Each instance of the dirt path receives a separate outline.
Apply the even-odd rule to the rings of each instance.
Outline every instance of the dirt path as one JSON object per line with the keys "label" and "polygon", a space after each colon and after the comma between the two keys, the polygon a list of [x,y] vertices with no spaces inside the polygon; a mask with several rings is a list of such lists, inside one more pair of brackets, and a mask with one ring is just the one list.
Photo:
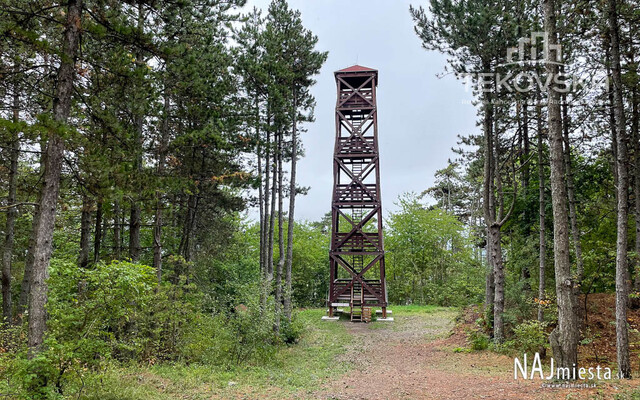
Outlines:
{"label": "dirt path", "polygon": [[427,313],[395,315],[395,323],[353,324],[341,321],[336,323],[347,324],[347,330],[353,337],[353,343],[343,357],[355,364],[355,369],[343,374],[338,373],[335,380],[327,384],[314,394],[314,398],[325,399],[492,399],[524,400],[531,399],[564,399],[613,398],[610,386],[604,394],[601,387],[594,389],[557,389],[541,388],[541,381],[513,380],[513,359],[489,352],[454,352],[454,348],[466,346],[464,335],[460,333],[451,335],[456,313],[443,309]]}

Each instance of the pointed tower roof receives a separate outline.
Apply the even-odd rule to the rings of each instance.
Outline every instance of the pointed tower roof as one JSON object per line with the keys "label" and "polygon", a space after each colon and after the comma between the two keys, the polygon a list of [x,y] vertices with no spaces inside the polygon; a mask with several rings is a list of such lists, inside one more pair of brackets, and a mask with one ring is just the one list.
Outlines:
{"label": "pointed tower roof", "polygon": [[377,70],[375,69],[370,68],[358,65],[354,65],[349,67],[336,71],[337,73],[350,72],[377,72]]}

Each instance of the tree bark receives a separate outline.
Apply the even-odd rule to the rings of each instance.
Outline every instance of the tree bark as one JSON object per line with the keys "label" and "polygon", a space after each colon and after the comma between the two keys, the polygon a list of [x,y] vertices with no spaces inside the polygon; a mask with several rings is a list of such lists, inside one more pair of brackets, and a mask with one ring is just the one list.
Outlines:
{"label": "tree bark", "polygon": [[96,211],[96,218],[94,232],[95,230],[94,239],[94,253],[93,262],[95,263],[99,262],[100,258],[100,252],[104,235],[103,234],[104,206],[103,201],[99,200]]}
{"label": "tree bark", "polygon": [[120,260],[121,258],[122,245],[121,226],[121,215],[120,204],[119,200],[115,200],[114,205],[114,212],[113,221],[114,225],[113,229],[114,239],[114,255],[116,260]]}
{"label": "tree bark", "polygon": [[[260,268],[260,274],[261,284],[263,284],[265,279],[266,273],[265,248],[266,242],[265,238],[266,226],[266,207],[265,203],[266,199],[265,194],[265,189],[263,189],[262,143],[260,133],[260,105],[258,92],[256,88],[255,101],[255,129],[256,147],[257,169],[259,180],[258,184],[259,208],[259,226],[260,242],[259,246]],[[266,310],[266,294],[264,288],[261,287],[260,292],[260,301],[261,311]]]}
{"label": "tree bark", "polygon": [[[33,270],[34,260],[35,240],[37,225],[39,218],[39,209],[40,197],[39,196],[36,202],[38,204],[34,210],[27,254],[25,260],[25,265],[20,294],[19,301],[16,313],[18,317],[17,320],[21,320],[24,313],[28,309],[31,282]],[[41,165],[45,164],[46,157],[43,153],[41,157]],[[41,193],[37,194],[40,196]]]}
{"label": "tree bark", "polygon": [[11,288],[12,272],[12,261],[14,242],[15,222],[17,217],[16,198],[16,192],[20,144],[17,126],[19,122],[19,89],[17,84],[13,84],[13,91],[12,120],[15,125],[12,133],[14,136],[11,144],[9,161],[10,161],[8,181],[8,190],[7,205],[11,207],[7,210],[5,234],[5,240],[3,248],[2,265],[2,275],[1,279],[2,287],[2,295],[3,301],[2,306],[3,318],[5,322],[10,323],[13,319],[13,309]]}
{"label": "tree bark", "polygon": [[[525,98],[521,106],[521,126],[523,146],[523,153],[520,159],[520,165],[522,169],[522,180],[523,192],[528,196],[528,191],[530,178],[529,155],[530,151],[529,130],[529,120],[527,99]],[[527,293],[531,293],[531,273],[529,265],[525,263],[522,268],[523,291]],[[527,225],[533,224],[530,207],[527,207],[523,213]]]}
{"label": "tree bark", "polygon": [[505,283],[504,266],[502,256],[500,226],[498,223],[494,223],[489,227],[490,233],[490,237],[493,242],[491,245],[491,250],[494,268],[494,283],[495,287],[494,302],[494,331],[493,333],[495,342],[500,343],[504,340],[504,322],[503,318],[504,308],[504,281]]}
{"label": "tree bark", "polygon": [[630,363],[627,318],[628,290],[628,271],[627,250],[628,228],[628,193],[627,142],[626,123],[624,109],[619,33],[617,9],[617,0],[608,0],[608,18],[610,31],[611,63],[614,102],[613,107],[615,115],[616,129],[616,146],[617,150],[616,167],[618,178],[616,194],[617,200],[616,289],[616,340],[618,372],[620,378],[631,378],[631,367]]}
{"label": "tree bark", "polygon": [[[495,220],[495,209],[493,197],[494,193],[493,178],[494,167],[493,166],[493,141],[492,137],[493,115],[493,107],[491,103],[492,97],[486,92],[483,107],[484,154],[483,195],[483,207],[487,238],[487,258],[488,270],[486,278],[485,295],[485,313],[488,319],[490,316],[489,326],[493,328],[493,317],[495,292],[494,271],[494,264],[492,246],[494,242],[490,228],[491,223]],[[489,66],[487,64],[484,69],[488,70]]]}
{"label": "tree bark", "polygon": [[279,248],[275,284],[275,325],[276,333],[279,333],[282,308],[283,293],[282,286],[282,277],[285,261],[284,225],[283,211],[284,207],[283,201],[284,197],[283,190],[283,154],[284,150],[283,145],[283,133],[281,130],[278,134],[278,155],[277,159],[278,181],[278,244]]}
{"label": "tree bark", "polygon": [[[156,271],[157,284],[160,285],[162,281],[162,225],[163,221],[162,204],[162,191],[156,188],[156,200],[154,222],[153,251],[153,266]],[[158,161],[157,172],[160,179],[163,179],[166,159],[166,153],[169,137],[169,119],[170,101],[168,89],[165,84],[164,103],[162,129],[158,152]]]}
{"label": "tree bark", "polygon": [[288,321],[291,322],[292,312],[292,271],[293,241],[295,220],[294,216],[295,212],[296,182],[297,149],[298,145],[297,138],[297,94],[294,89],[293,98],[292,129],[292,146],[289,199],[289,207],[286,256],[285,288],[284,295],[284,314]]}
{"label": "tree bark", "polygon": [[[537,117],[538,138],[537,142],[538,148],[538,168],[539,190],[539,276],[538,297],[539,301],[545,300],[545,273],[546,251],[546,234],[545,221],[546,217],[545,196],[545,176],[543,150],[543,131],[542,106],[539,102],[536,107]],[[540,323],[544,321],[544,306],[539,302],[537,318]]]}
{"label": "tree bark", "polygon": [[[140,233],[141,227],[141,207],[135,196],[132,199],[129,226],[129,256],[133,262],[139,262],[141,251]],[[143,143],[143,139],[144,117],[142,111],[138,109],[139,105],[134,105],[135,143],[134,168],[136,175],[135,182],[138,189],[141,189],[142,183]],[[144,29],[144,21],[143,2],[138,0],[138,20],[137,29],[142,36]],[[135,55],[136,69],[146,68],[141,50],[139,48]]]}
{"label": "tree bark", "polygon": [[[576,296],[579,296],[584,273],[584,265],[577,217],[574,178],[573,176],[569,133],[571,124],[568,112],[568,106],[566,96],[563,96],[562,112],[563,130],[563,134],[565,157],[567,191],[569,206],[569,218],[571,230],[571,237],[573,242],[576,261],[576,274],[575,284]],[[578,306],[576,312],[580,313],[581,307]]]}
{"label": "tree bark", "polygon": [[634,144],[634,160],[635,164],[634,185],[635,224],[635,254],[636,252],[634,275],[635,275],[634,284],[634,289],[636,292],[640,291],[640,129],[639,131],[640,115],[639,106],[640,98],[637,87],[634,87],[632,91],[632,122],[631,126],[632,132],[631,137]]}
{"label": "tree bark", "polygon": [[274,265],[273,255],[274,245],[275,221],[276,191],[277,193],[277,152],[273,150],[271,165],[267,173],[268,174],[271,169],[272,176],[270,209],[269,218],[268,243],[267,252],[267,278],[266,280],[267,290],[270,290],[272,279],[273,281]]}
{"label": "tree bark", "polygon": [[[89,261],[91,229],[91,216],[93,205],[91,200],[86,193],[83,198],[81,214],[80,241],[80,250],[78,260],[78,264],[80,268],[87,268]],[[95,234],[99,235],[99,227]]]}
{"label": "tree bark", "polygon": [[132,262],[138,262],[140,258],[141,248],[140,239],[141,217],[141,209],[139,205],[134,198],[132,202],[130,213],[129,226],[129,256]]}
{"label": "tree bark", "polygon": [[[44,166],[44,180],[41,192],[39,217],[35,232],[34,249],[34,262],[30,286],[28,336],[29,356],[33,357],[41,348],[46,327],[46,313],[48,269],[52,250],[52,243],[64,150],[64,141],[55,131],[51,129],[46,151],[46,160]],[[57,74],[57,83],[55,96],[53,102],[53,119],[60,124],[66,124],[70,114],[74,83],[75,71],[75,63],[77,55],[81,30],[82,10],[82,0],[69,0],[67,7],[67,17],[63,37],[61,62]]]}
{"label": "tree bark", "polygon": [[[554,237],[554,263],[558,312],[558,324],[552,333],[550,339],[551,344],[560,343],[554,349],[554,355],[559,367],[573,368],[577,363],[577,348],[579,336],[575,306],[576,301],[571,270],[569,247],[569,224],[567,212],[567,192],[565,182],[565,171],[560,100],[560,93],[549,83],[546,88],[548,99],[548,126],[550,149],[551,185]],[[557,48],[558,40],[556,30],[556,13],[555,0],[543,0],[544,26],[547,36],[547,61],[545,65],[547,76],[556,77],[558,73],[558,66],[554,62],[558,59]]]}

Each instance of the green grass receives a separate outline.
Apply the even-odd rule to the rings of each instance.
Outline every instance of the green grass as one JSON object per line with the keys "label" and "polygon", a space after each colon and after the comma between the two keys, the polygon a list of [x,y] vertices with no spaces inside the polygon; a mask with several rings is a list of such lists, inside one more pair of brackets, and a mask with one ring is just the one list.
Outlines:
{"label": "green grass", "polygon": [[[208,365],[163,364],[145,367],[137,365],[126,367],[114,365],[102,372],[85,378],[85,387],[79,399],[90,400],[149,400],[188,399],[193,400],[217,398],[226,399],[247,398],[276,399],[293,397],[300,398],[314,398],[313,393],[326,382],[349,371],[352,366],[349,360],[341,357],[356,338],[347,332],[349,315],[342,316],[339,322],[321,321],[326,309],[309,309],[300,311],[298,316],[306,328],[301,340],[295,345],[281,347],[270,360],[239,367],[228,368]],[[381,322],[368,324],[367,329],[378,330],[403,331],[415,318],[403,319],[402,316],[413,317],[430,314],[429,323],[441,326],[432,336],[427,328],[424,333],[427,340],[443,333],[442,321],[452,321],[459,310],[452,308],[410,305],[406,306],[392,306],[394,323]]]}
{"label": "green grass", "polygon": [[194,399],[209,399],[213,396],[224,398],[236,398],[243,395],[264,398],[280,398],[294,393],[303,394],[310,394],[329,378],[336,375],[336,371],[345,372],[350,368],[348,363],[336,364],[336,357],[343,352],[351,337],[346,333],[346,324],[322,321],[323,309],[310,309],[299,312],[299,317],[306,326],[305,333],[299,342],[294,345],[281,347],[271,360],[254,365],[230,368],[200,365],[166,364],[141,368],[140,366],[123,367],[113,366],[99,375],[90,376],[85,383],[87,387],[80,398],[87,400],[147,400],[183,398]]}
{"label": "green grass", "polygon": [[401,306],[389,306],[388,308],[393,311],[392,317],[395,314],[400,314],[400,313],[404,315],[409,314],[429,314],[439,312],[448,312],[458,309],[451,307],[444,307],[428,305],[403,305]]}

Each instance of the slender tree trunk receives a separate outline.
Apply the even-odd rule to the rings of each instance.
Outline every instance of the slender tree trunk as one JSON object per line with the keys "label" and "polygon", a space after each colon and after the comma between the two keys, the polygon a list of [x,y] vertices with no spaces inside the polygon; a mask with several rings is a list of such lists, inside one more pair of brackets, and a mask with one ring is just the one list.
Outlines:
{"label": "slender tree trunk", "polygon": [[96,211],[95,231],[94,240],[94,253],[93,262],[95,263],[99,262],[100,258],[100,252],[104,235],[103,234],[103,225],[107,225],[103,223],[104,215],[104,205],[102,200],[99,200]]}
{"label": "slender tree trunk", "polygon": [[[40,349],[43,342],[46,325],[46,313],[48,269],[52,250],[52,243],[63,158],[64,146],[63,139],[54,131],[50,132],[46,153],[46,161],[44,165],[44,180],[41,192],[39,217],[35,232],[34,255],[34,262],[30,286],[28,336],[29,356],[33,357]],[[62,43],[63,52],[57,74],[57,83],[55,96],[53,102],[53,119],[60,124],[66,124],[70,114],[74,83],[75,71],[75,66],[80,36],[82,12],[82,0],[69,0],[67,4],[67,15]]]}
{"label": "slender tree trunk", "polygon": [[[20,321],[28,307],[34,260],[35,239],[38,220],[39,220],[39,205],[34,208],[34,215],[32,221],[31,231],[27,254],[25,260],[25,265],[20,294],[19,301],[16,313],[18,317],[17,320]],[[44,153],[41,157],[41,165],[44,165],[45,156]],[[40,196],[36,202],[36,203],[40,204]]]}
{"label": "slender tree trunk", "polygon": [[[551,334],[549,338],[555,359],[559,367],[574,368],[577,363],[577,348],[579,336],[575,306],[576,301],[571,270],[569,247],[569,224],[567,212],[567,194],[565,182],[565,171],[560,100],[560,93],[550,85],[546,88],[548,97],[548,127],[550,148],[551,184],[554,236],[554,260],[556,288],[558,309],[558,325]],[[558,58],[556,46],[558,42],[556,30],[556,13],[555,0],[543,0],[544,20],[544,25],[547,36],[548,58],[549,62],[545,63],[547,75],[553,77],[558,76],[558,66],[554,63]]]}
{"label": "slender tree trunk", "polygon": [[[493,175],[494,171],[493,146],[492,129],[493,131],[493,105],[491,104],[492,98],[488,93],[485,93],[485,99],[483,107],[484,153],[483,201],[487,240],[487,258],[488,270],[486,279],[485,296],[485,314],[490,317],[489,326],[493,328],[493,319],[495,292],[495,261],[493,257],[494,252],[492,247],[495,242],[490,227],[495,220],[494,185]],[[489,66],[485,66],[487,71]]]}
{"label": "slender tree trunk", "polygon": [[115,200],[114,205],[114,212],[113,221],[114,225],[113,229],[114,239],[113,238],[114,244],[114,254],[116,260],[120,260],[121,258],[122,245],[121,230],[121,215],[120,204],[119,200]]}
{"label": "slender tree trunk", "polygon": [[273,255],[274,245],[275,221],[276,193],[277,193],[277,151],[274,151],[272,157],[270,170],[272,171],[271,198],[270,205],[268,238],[267,257],[267,278],[266,282],[268,290],[270,290],[272,279],[273,281],[274,265]]}
{"label": "slender tree trunk", "polygon": [[185,214],[182,237],[178,252],[184,257],[187,262],[191,261],[192,255],[191,251],[192,247],[192,236],[193,228],[195,225],[196,214],[198,205],[198,194],[192,194],[188,196],[187,203],[187,209],[185,210]]}
{"label": "slender tree trunk", "polygon": [[263,263],[263,278],[266,282],[269,274],[268,267],[269,231],[270,227],[270,183],[270,133],[267,129],[266,134],[265,154],[264,177],[264,205],[263,236],[263,247],[262,251]]}
{"label": "slender tree trunk", "polygon": [[140,206],[135,199],[132,199],[132,203],[130,212],[129,227],[129,256],[133,262],[137,262],[140,258],[141,248],[140,239],[141,217],[141,210]]}
{"label": "slender tree trunk", "polygon": [[[527,98],[522,103],[521,109],[522,121],[521,126],[523,142],[523,153],[521,159],[523,192],[528,195],[530,177],[529,158],[530,149],[529,132],[529,120]],[[527,293],[531,293],[531,273],[529,265],[525,263],[522,268],[523,291]],[[529,207],[526,207],[524,214],[527,226],[534,224],[531,217],[532,212]]]}
{"label": "slender tree trunk", "polygon": [[504,283],[505,279],[504,274],[504,266],[502,256],[500,226],[498,223],[494,223],[489,227],[490,233],[491,231],[490,237],[493,242],[491,247],[494,269],[494,278],[495,292],[494,297],[494,331],[493,333],[495,342],[500,343],[504,340],[504,323],[503,319],[504,307]]}
{"label": "slender tree trunk", "polygon": [[[129,256],[133,262],[139,261],[141,252],[140,232],[141,228],[141,209],[139,201],[136,197],[139,193],[135,193],[132,199],[130,214],[129,229]],[[142,185],[143,141],[144,115],[142,111],[137,109],[141,105],[134,104],[135,144],[134,167],[136,175],[135,182],[138,190],[140,190]],[[143,2],[138,0],[138,23],[137,29],[142,36],[144,29],[144,21]],[[136,55],[136,69],[146,68],[141,50],[137,50]]]}
{"label": "slender tree trunk", "polygon": [[[563,134],[565,158],[567,189],[569,208],[569,218],[571,229],[571,236],[573,241],[576,261],[576,278],[575,282],[576,296],[580,295],[580,287],[582,283],[584,272],[584,266],[580,236],[577,217],[574,178],[573,176],[569,133],[571,124],[568,112],[568,106],[566,96],[563,96],[562,112],[563,116]],[[580,306],[575,312],[580,312]]]}
{"label": "slender tree trunk", "polygon": [[13,91],[13,103],[12,108],[14,128],[14,136],[11,144],[10,153],[10,163],[8,181],[8,191],[7,204],[10,208],[7,210],[5,234],[5,240],[3,248],[2,265],[2,275],[1,279],[2,287],[2,295],[3,301],[2,306],[3,318],[5,322],[10,323],[13,319],[13,309],[11,288],[12,272],[12,261],[14,242],[15,221],[17,217],[16,198],[16,192],[20,144],[17,126],[19,122],[19,89],[17,84],[14,84]]}
{"label": "slender tree trunk", "polygon": [[[545,176],[543,150],[543,131],[542,106],[539,102],[536,107],[537,117],[538,143],[538,167],[539,189],[539,278],[538,297],[539,301],[545,300],[545,273],[546,251],[546,237],[545,221],[546,217],[545,196]],[[544,322],[544,310],[543,305],[539,302],[538,309],[538,322]]]}
{"label": "slender tree trunk", "polygon": [[608,13],[610,36],[614,102],[613,106],[615,115],[616,127],[616,145],[617,149],[616,168],[618,172],[617,193],[617,236],[616,269],[616,315],[617,361],[620,378],[631,378],[631,367],[630,363],[627,318],[628,290],[628,271],[627,250],[628,228],[628,194],[627,141],[626,124],[624,108],[618,21],[617,8],[617,0],[608,0],[609,9]]}
{"label": "slender tree trunk", "polygon": [[292,121],[292,153],[290,179],[290,190],[288,224],[287,240],[286,261],[284,304],[284,310],[285,316],[289,322],[291,322],[292,310],[292,267],[293,245],[295,218],[296,179],[297,149],[298,145],[297,138],[297,94],[294,89],[293,98],[294,102],[293,106]]}
{"label": "slender tree trunk", "polygon": [[266,276],[265,245],[266,244],[265,237],[266,226],[265,213],[265,191],[262,183],[263,177],[262,154],[262,145],[260,133],[260,107],[258,91],[256,89],[254,108],[255,106],[255,133],[256,145],[257,171],[259,179],[258,185],[259,205],[259,228],[260,232],[259,257],[261,286],[260,293],[260,299],[261,313],[266,309],[266,294],[264,288],[262,288]]}
{"label": "slender tree trunk", "polygon": [[[153,257],[153,266],[156,271],[157,283],[161,285],[162,279],[162,225],[163,221],[162,204],[162,190],[156,189],[156,200],[154,222]],[[169,137],[169,122],[170,100],[168,88],[165,86],[162,129],[158,152],[158,161],[157,172],[160,179],[163,179],[166,159],[166,153]]]}
{"label": "slender tree trunk", "polygon": [[[80,241],[80,251],[78,259],[78,264],[80,268],[86,268],[89,262],[91,229],[91,216],[93,205],[91,200],[86,193],[83,197],[81,216]],[[95,234],[99,236],[99,227]]]}
{"label": "slender tree trunk", "polygon": [[282,277],[285,261],[284,225],[284,219],[283,212],[284,208],[283,179],[284,172],[283,171],[283,133],[281,130],[278,134],[278,160],[277,164],[278,174],[278,241],[279,251],[275,283],[276,287],[275,316],[276,332],[279,332],[282,307],[283,294],[282,285]]}
{"label": "slender tree trunk", "polygon": [[635,225],[635,251],[636,255],[635,260],[635,268],[634,272],[635,276],[634,283],[634,291],[640,291],[640,132],[639,128],[640,118],[639,104],[640,100],[640,96],[636,87],[633,88],[632,95],[632,122],[631,127],[632,131],[631,138],[633,139],[634,147],[634,160],[635,164],[634,185]]}

